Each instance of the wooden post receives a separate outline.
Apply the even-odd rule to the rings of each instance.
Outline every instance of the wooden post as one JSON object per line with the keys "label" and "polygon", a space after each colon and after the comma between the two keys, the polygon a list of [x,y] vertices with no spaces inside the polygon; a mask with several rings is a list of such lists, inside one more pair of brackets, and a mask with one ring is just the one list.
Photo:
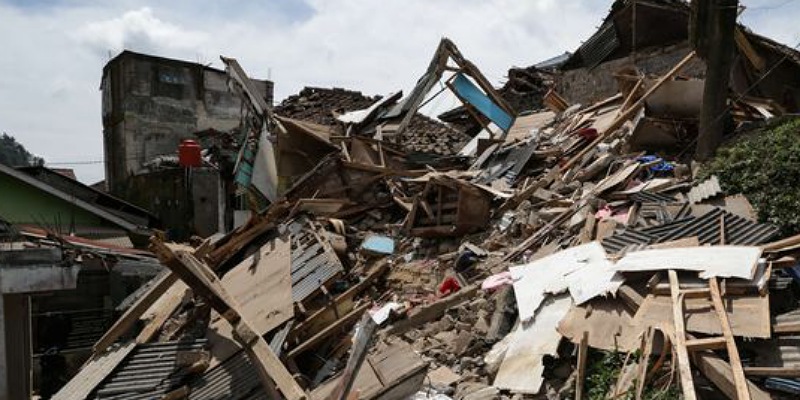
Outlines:
{"label": "wooden post", "polygon": [[692,28],[696,49],[706,63],[706,74],[704,84],[704,90],[695,158],[700,161],[705,161],[712,157],[718,146],[722,142],[729,89],[730,74],[734,59],[735,41],[734,33],[735,29],[738,5],[738,0],[693,0],[692,9],[695,14],[691,21],[696,25]]}
{"label": "wooden post", "polygon": [[729,361],[731,367],[738,400],[750,400],[750,395],[748,390],[747,383],[736,344],[734,339],[725,307],[722,300],[718,281],[716,277],[709,278],[709,285],[714,308],[722,327],[722,330],[726,343]]}
{"label": "wooden post", "polygon": [[675,337],[675,350],[678,360],[678,367],[684,399],[687,400],[696,400],[696,394],[693,381],[689,357],[686,345],[686,335],[683,308],[683,299],[680,290],[678,278],[677,274],[675,270],[668,270],[672,301],[674,329]]}
{"label": "wooden post", "polygon": [[588,331],[584,331],[579,345],[578,354],[576,384],[575,400],[582,400],[585,376],[585,372],[588,352]]}

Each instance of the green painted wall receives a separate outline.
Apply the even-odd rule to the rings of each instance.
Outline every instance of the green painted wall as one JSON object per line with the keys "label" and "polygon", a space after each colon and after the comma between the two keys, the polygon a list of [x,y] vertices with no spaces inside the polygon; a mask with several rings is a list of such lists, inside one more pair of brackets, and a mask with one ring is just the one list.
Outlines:
{"label": "green painted wall", "polygon": [[73,221],[78,226],[113,226],[96,216],[68,202],[4,174],[0,174],[0,216],[12,223],[37,225],[42,224],[55,226],[58,220],[62,228],[69,227]]}

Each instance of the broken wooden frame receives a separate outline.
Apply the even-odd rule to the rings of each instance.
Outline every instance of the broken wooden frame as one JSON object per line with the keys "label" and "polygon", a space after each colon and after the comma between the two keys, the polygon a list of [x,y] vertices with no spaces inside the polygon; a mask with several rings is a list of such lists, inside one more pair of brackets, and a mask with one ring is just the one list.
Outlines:
{"label": "broken wooden frame", "polygon": [[412,236],[428,237],[462,235],[485,227],[488,222],[490,215],[491,199],[483,190],[462,181],[441,176],[432,178],[428,181],[420,194],[415,197],[403,228]]}
{"label": "broken wooden frame", "polygon": [[245,350],[256,369],[264,387],[268,394],[279,399],[278,390],[287,398],[294,400],[306,400],[306,395],[262,337],[254,331],[251,324],[240,313],[238,305],[225,289],[216,275],[206,264],[196,259],[191,253],[183,251],[174,252],[155,237],[151,241],[151,248],[161,261],[192,289],[196,294],[205,298],[214,309],[233,326],[234,337]]}

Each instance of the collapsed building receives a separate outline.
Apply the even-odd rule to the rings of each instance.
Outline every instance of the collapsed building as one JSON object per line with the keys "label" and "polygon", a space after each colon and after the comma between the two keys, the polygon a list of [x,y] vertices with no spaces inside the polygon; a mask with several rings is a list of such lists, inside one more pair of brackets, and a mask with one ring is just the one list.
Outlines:
{"label": "collapsed building", "polygon": [[[441,41],[426,72],[410,92],[371,97],[346,89],[307,88],[274,107],[258,81],[250,79],[235,59],[223,58],[226,90],[238,107],[227,134],[210,134],[222,142],[218,154],[206,154],[202,168],[222,169],[221,153],[227,160],[226,196],[235,196],[242,212],[233,227],[180,245],[158,231],[151,237],[149,250],[166,269],[125,301],[120,318],[95,341],[88,361],[53,399],[213,399],[288,398],[292,399],[519,398],[586,398],[596,354],[628,354],[605,395],[641,398],[646,393],[676,391],[691,399],[698,393],[735,399],[791,398],[800,369],[791,346],[799,331],[797,296],[798,236],[781,238],[776,227],[759,221],[746,197],[723,191],[717,179],[699,180],[684,153],[696,135],[697,111],[702,101],[702,62],[696,59],[679,25],[648,36],[646,27],[659,17],[687,25],[682,1],[616,1],[601,29],[577,51],[509,74],[509,82],[497,90],[447,38]],[[761,123],[791,111],[792,79],[778,92],[770,84],[747,91],[734,79],[729,100],[732,127]],[[784,68],[794,69],[795,51],[767,43],[743,28],[737,68],[763,84]],[[463,103],[439,122],[418,113],[438,82]],[[164,153],[174,153],[182,135],[164,141]]]}

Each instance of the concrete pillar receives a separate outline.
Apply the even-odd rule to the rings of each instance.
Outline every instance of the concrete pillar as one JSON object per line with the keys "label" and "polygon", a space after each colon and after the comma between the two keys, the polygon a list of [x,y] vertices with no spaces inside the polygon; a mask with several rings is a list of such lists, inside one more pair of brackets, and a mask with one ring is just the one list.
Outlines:
{"label": "concrete pillar", "polygon": [[32,360],[29,299],[29,294],[14,294],[12,295],[4,295],[5,333],[6,357],[8,385],[8,399],[29,399],[31,392],[32,371],[31,366]]}

